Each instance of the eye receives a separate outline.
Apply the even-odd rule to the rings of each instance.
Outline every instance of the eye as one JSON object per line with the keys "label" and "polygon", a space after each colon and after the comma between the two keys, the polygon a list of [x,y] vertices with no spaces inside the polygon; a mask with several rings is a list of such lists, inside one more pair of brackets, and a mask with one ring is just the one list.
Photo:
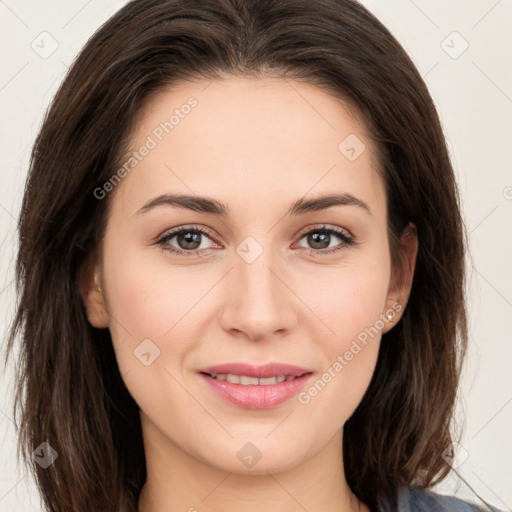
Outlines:
{"label": "eye", "polygon": [[[166,234],[155,242],[156,245],[161,245],[164,250],[175,254],[189,256],[199,255],[213,247],[201,247],[204,238],[213,241],[207,230],[197,226],[186,226],[174,230]],[[324,225],[321,225],[302,234],[300,240],[305,238],[310,247],[306,247],[312,255],[318,256],[322,256],[333,253],[351,245],[355,245],[356,241],[347,231],[340,228],[330,228]],[[342,241],[333,246],[332,243],[336,239]]]}
{"label": "eye", "polygon": [[[318,255],[322,256],[327,254],[331,254],[348,246],[355,245],[355,239],[347,231],[340,228],[330,228],[324,225],[317,227],[302,234],[301,239],[306,238],[306,242],[312,247],[309,252],[314,255]],[[331,246],[331,242],[335,241],[336,238],[342,242]]]}
{"label": "eye", "polygon": [[[196,255],[204,250],[207,250],[211,247],[201,247],[202,242],[202,238],[206,237],[210,240],[212,240],[205,229],[197,226],[190,226],[177,229],[166,234],[157,241],[155,244],[162,245],[164,250],[181,255],[190,256]],[[169,243],[175,238],[175,242],[177,247]]]}

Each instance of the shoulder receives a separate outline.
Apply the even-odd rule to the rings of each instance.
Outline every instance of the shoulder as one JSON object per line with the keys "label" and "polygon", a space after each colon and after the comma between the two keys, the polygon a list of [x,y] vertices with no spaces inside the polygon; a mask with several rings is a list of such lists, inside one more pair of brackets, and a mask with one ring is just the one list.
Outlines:
{"label": "shoulder", "polygon": [[[500,512],[499,510],[483,502],[479,504],[469,502],[459,498],[437,494],[430,490],[411,487],[406,487],[401,489],[398,495],[398,505],[397,512]],[[383,508],[383,512],[392,512],[389,502],[385,502]]]}

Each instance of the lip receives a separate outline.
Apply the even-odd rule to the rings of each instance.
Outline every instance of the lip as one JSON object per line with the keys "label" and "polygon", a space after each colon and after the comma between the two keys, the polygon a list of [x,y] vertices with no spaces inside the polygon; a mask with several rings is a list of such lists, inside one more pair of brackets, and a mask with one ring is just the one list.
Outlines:
{"label": "lip", "polygon": [[[312,371],[292,365],[277,363],[273,363],[261,366],[256,366],[244,363],[230,363],[206,368],[199,371],[199,375],[214,393],[230,403],[243,408],[254,409],[268,409],[276,406],[288,400],[300,392],[313,375]],[[244,375],[252,377],[263,378],[282,375],[296,377],[292,380],[269,385],[243,385],[215,379],[210,375],[225,374]]]}

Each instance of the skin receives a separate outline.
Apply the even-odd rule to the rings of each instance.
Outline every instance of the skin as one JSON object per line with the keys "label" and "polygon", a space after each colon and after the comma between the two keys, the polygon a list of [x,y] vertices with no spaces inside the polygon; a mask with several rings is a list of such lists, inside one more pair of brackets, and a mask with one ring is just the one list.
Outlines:
{"label": "skin", "polygon": [[[378,354],[380,334],[371,338],[366,346],[306,405],[293,398],[269,410],[245,409],[228,403],[211,392],[196,372],[202,367],[229,362],[286,362],[312,370],[315,382],[349,348],[356,337],[398,303],[403,307],[382,329],[385,333],[399,321],[410,292],[417,251],[417,239],[413,225],[402,239],[403,264],[392,267],[388,244],[385,188],[377,172],[374,147],[362,123],[346,104],[312,85],[283,79],[227,77],[215,80],[180,83],[152,98],[138,114],[132,139],[133,151],[141,147],[156,127],[193,95],[199,103],[110,193],[111,209],[100,256],[89,265],[80,286],[91,325],[110,328],[117,360],[126,386],[140,407],[148,475],[139,503],[139,512],[182,511],[281,511],[370,510],[352,494],[344,476],[342,453],[343,426],[362,399],[372,377]],[[144,204],[164,192],[208,196],[228,205],[231,215],[227,218],[164,204],[137,215]],[[153,242],[175,228],[191,224],[206,229],[197,256],[171,254]],[[289,205],[302,197],[309,199],[334,192],[351,194],[367,204],[372,213],[354,205],[340,205],[296,216],[286,215]],[[323,224],[347,230],[358,242],[348,247],[334,233],[323,246],[313,244],[304,234]],[[355,134],[367,147],[355,161],[349,161],[337,148],[348,134]],[[148,337],[160,349],[160,355],[146,367],[133,352]],[[247,237],[253,237],[264,252],[250,264],[235,251]],[[248,441],[261,452],[261,460],[247,468],[236,455]],[[175,237],[166,244],[187,251],[186,242]],[[337,247],[338,251],[322,256],[320,252]]]}

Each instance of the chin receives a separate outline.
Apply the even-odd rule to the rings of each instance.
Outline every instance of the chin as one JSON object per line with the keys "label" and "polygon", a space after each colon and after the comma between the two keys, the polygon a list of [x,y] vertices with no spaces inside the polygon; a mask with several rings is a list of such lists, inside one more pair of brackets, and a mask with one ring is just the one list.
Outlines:
{"label": "chin", "polygon": [[269,473],[280,473],[291,469],[299,465],[307,458],[307,454],[302,452],[298,453],[297,446],[274,446],[263,438],[260,441],[254,437],[254,442],[248,441],[239,442],[235,441],[236,446],[227,448],[220,453],[218,458],[211,460],[211,452],[208,456],[206,462],[224,471],[228,471],[240,475],[266,475]]}

